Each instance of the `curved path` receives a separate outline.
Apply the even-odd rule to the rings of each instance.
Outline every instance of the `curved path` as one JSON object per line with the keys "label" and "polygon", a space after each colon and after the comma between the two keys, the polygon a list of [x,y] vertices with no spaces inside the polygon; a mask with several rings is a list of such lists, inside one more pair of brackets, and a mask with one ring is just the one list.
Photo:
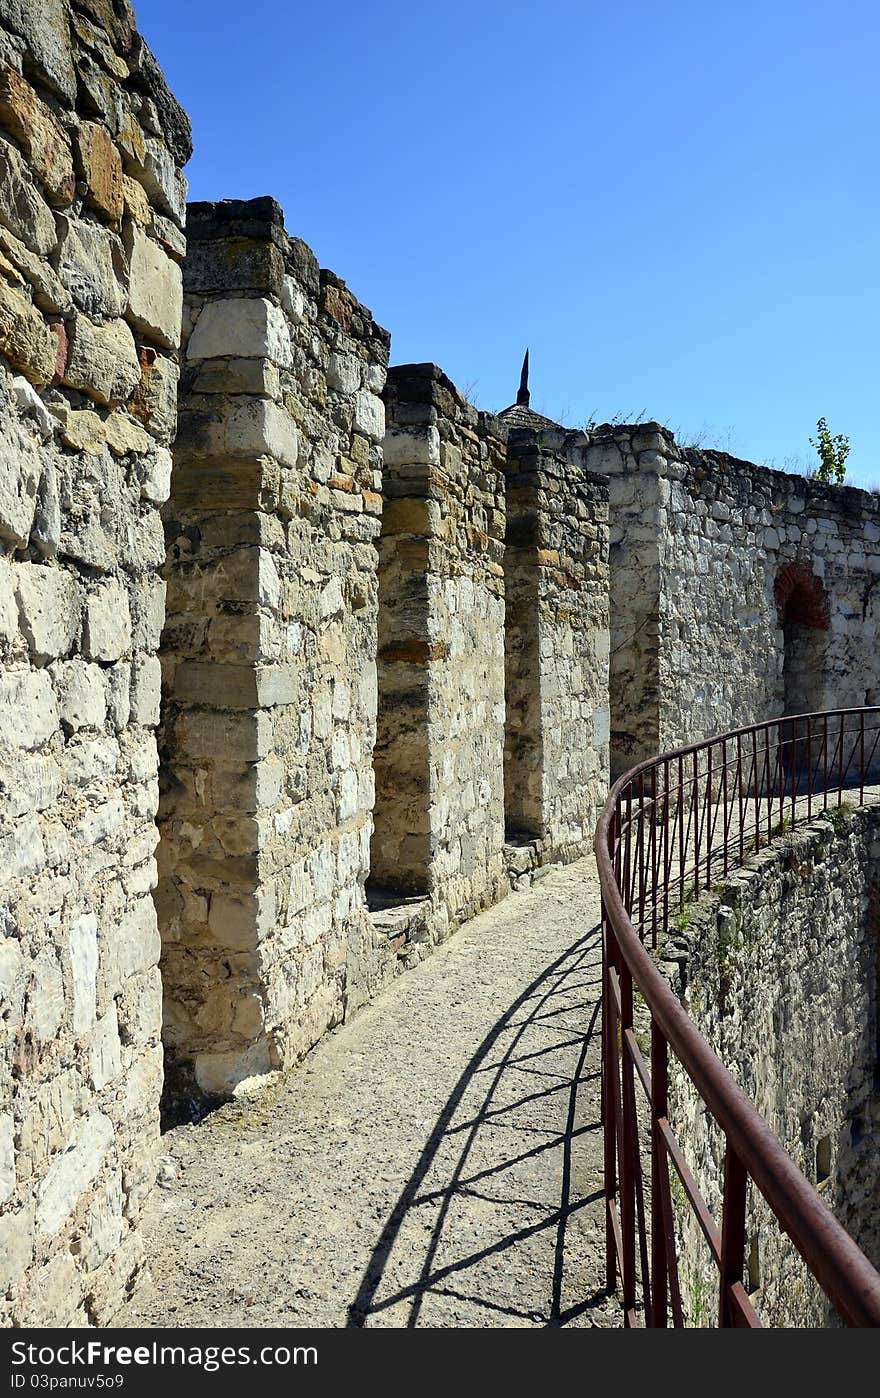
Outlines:
{"label": "curved path", "polygon": [[255,1097],[228,1104],[197,1125],[174,1128],[163,1140],[163,1151],[178,1163],[177,1180],[155,1193],[147,1223],[154,1287],[142,1290],[118,1323],[134,1326],[388,1326],[392,1327],[609,1326],[620,1324],[617,1302],[603,1291],[602,1134],[599,1123],[599,899],[593,861],[559,869],[475,919],[416,969],[399,978],[352,1021],[324,1039],[301,1066]]}

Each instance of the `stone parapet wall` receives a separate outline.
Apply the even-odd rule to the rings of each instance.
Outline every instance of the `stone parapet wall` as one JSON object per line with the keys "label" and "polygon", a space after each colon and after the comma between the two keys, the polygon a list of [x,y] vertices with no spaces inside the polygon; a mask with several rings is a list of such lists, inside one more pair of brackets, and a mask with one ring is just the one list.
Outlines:
{"label": "stone parapet wall", "polygon": [[[874,1265],[880,1265],[880,1106],[875,1077],[878,1058],[878,935],[880,931],[880,805],[845,806],[773,844],[687,911],[663,948],[665,966],[689,1014],[788,1151]],[[825,1299],[757,1191],[749,1187],[746,1284],[764,1325],[811,1326],[836,1323]],[[670,1118],[711,1209],[720,1218],[724,1143],[689,1082],[676,1066],[671,1072]],[[682,1252],[682,1285],[691,1323],[713,1326],[717,1317],[717,1274],[698,1226],[681,1199],[676,1212]]]}
{"label": "stone parapet wall", "polygon": [[168,613],[163,645],[165,680],[160,908],[166,1005],[165,1035],[170,1059],[208,1092],[227,1093],[242,1079],[293,1063],[344,1013],[347,997],[362,998],[370,978],[373,932],[364,904],[373,799],[372,751],[375,734],[377,597],[375,537],[380,527],[384,387],[389,339],[339,279],[319,267],[308,247],[284,232],[282,211],[271,199],[190,205],[185,283],[186,354],[171,500],[167,511]]}
{"label": "stone parapet wall", "polygon": [[384,508],[380,546],[379,718],[375,765],[377,794],[371,875],[378,884],[405,893],[428,893],[434,906],[433,933],[438,938],[499,896],[506,883],[503,869],[504,811],[502,761],[504,734],[504,429],[496,419],[471,407],[435,365],[395,366],[386,387],[387,430],[384,446]]}
{"label": "stone parapet wall", "polygon": [[159,693],[158,645],[164,610],[163,539],[158,507],[167,495],[175,426],[185,182],[180,168],[190,155],[189,123],[169,92],[125,2],[0,0],[0,780],[0,1324],[25,1325],[104,1323],[116,1311],[142,1269],[141,1209],[154,1180],[162,1071],[159,945],[153,901]]}
{"label": "stone parapet wall", "polygon": [[[719,453],[682,448],[657,423],[597,430],[586,453],[591,468],[609,475],[611,522],[611,609],[612,775],[653,753],[780,714],[874,703],[880,693],[876,657],[880,563],[880,498],[870,493],[775,471]],[[782,603],[796,577],[815,590],[815,611],[799,634],[787,637]]]}
{"label": "stone parapet wall", "polygon": [[598,815],[607,796],[609,745],[608,673],[609,647],[608,482],[584,469],[580,452],[567,460],[535,442],[533,433],[510,433],[506,466],[507,528],[504,561],[506,604],[506,718],[504,763],[506,815],[509,837],[538,839],[544,859],[577,858],[589,850]]}

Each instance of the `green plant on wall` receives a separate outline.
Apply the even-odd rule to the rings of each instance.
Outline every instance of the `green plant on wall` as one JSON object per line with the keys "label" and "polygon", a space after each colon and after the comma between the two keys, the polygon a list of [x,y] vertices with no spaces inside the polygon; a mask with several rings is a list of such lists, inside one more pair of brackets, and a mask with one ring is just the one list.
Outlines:
{"label": "green plant on wall", "polygon": [[815,477],[824,482],[842,484],[846,476],[846,462],[850,449],[849,438],[845,435],[840,433],[832,435],[824,417],[820,417],[817,423],[817,439],[809,438],[810,443],[818,452],[820,463],[815,472]]}

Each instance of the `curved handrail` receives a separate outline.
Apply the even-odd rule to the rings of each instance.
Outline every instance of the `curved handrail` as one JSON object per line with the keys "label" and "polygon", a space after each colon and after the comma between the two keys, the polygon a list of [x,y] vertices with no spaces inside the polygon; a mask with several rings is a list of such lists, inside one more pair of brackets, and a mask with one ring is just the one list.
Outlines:
{"label": "curved handrail", "polygon": [[[857,765],[861,797],[880,734],[880,707],[794,716],[744,728],[643,761],[616,782],[600,817],[594,844],[602,893],[605,942],[603,1065],[609,1285],[615,1285],[620,1266],[628,1324],[635,1321],[635,1247],[638,1222],[646,1322],[666,1324],[666,1294],[672,1291],[673,1313],[681,1317],[680,1295],[676,1308],[677,1274],[668,1190],[667,1156],[677,1169],[706,1232],[713,1224],[697,1187],[673,1146],[666,1111],[666,1050],[670,1047],[726,1137],[724,1222],[716,1259],[722,1274],[720,1324],[758,1324],[742,1286],[746,1177],[751,1177],[817,1281],[848,1325],[880,1326],[880,1275],[826,1206],[685,1011],[643,944],[648,889],[655,920],[658,906],[658,846],[661,878],[668,884],[670,793],[674,794],[680,829],[685,788],[669,786],[670,763],[679,775],[693,758],[693,792],[705,795],[705,808],[723,809],[725,873],[730,868],[729,809],[739,805],[736,844],[743,849],[743,803],[754,805],[754,830],[760,846],[765,824],[761,802],[781,802],[793,825],[836,791],[839,805],[852,767]],[[634,1069],[646,1087],[652,1110],[652,1152],[655,1162],[652,1216],[650,1280],[632,1082]],[[633,983],[641,993],[652,1018],[652,1073],[649,1077],[631,1031]],[[628,838],[638,821],[640,880],[625,878],[621,850],[625,806]],[[738,754],[755,739],[755,760],[747,780],[741,762],[731,779],[727,754],[732,744]],[[816,771],[798,769],[798,761],[815,746],[821,749]],[[870,759],[865,757],[869,717],[878,722]],[[829,765],[829,731],[839,731],[838,758]],[[719,797],[713,798],[713,751],[725,759],[714,771]],[[622,1215],[615,1214],[619,1165]],[[642,936],[631,916],[637,906]],[[850,736],[854,755],[844,763]],[[658,786],[665,792],[665,805],[657,797]],[[641,798],[633,818],[633,795]],[[817,789],[818,765],[824,776]],[[707,758],[701,775],[699,755]]]}

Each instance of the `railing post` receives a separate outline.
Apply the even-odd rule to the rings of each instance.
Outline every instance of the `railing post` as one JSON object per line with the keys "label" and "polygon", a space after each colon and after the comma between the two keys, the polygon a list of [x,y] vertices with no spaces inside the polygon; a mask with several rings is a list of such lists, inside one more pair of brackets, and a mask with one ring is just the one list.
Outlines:
{"label": "railing post", "polygon": [[675,1259],[667,1257],[667,1238],[664,1202],[669,1188],[667,1154],[658,1123],[668,1115],[668,1049],[666,1039],[652,1018],[651,1035],[651,1149],[652,1171],[651,1206],[651,1234],[652,1308],[650,1323],[654,1328],[666,1328],[668,1323],[667,1308],[669,1270],[675,1263]]}
{"label": "railing post", "polygon": [[617,1194],[617,1176],[616,1145],[618,1137],[618,1126],[616,1107],[618,1093],[616,1078],[618,1071],[617,1048],[617,1018],[610,982],[613,931],[608,918],[603,897],[602,908],[603,958],[602,1049],[602,1114],[604,1134],[604,1165],[606,1208],[606,1287],[609,1292],[615,1291],[617,1279],[617,1263],[612,1214]]}
{"label": "railing post", "polygon": [[719,1327],[728,1328],[735,1325],[735,1314],[730,1297],[730,1286],[742,1282],[745,1251],[745,1218],[747,1175],[743,1166],[728,1140],[725,1153],[721,1253],[721,1271],[719,1287]]}
{"label": "railing post", "polygon": [[636,1301],[636,1190],[635,1172],[638,1167],[638,1128],[633,1065],[626,1050],[624,1039],[626,1030],[633,1028],[633,989],[631,973],[622,958],[618,958],[618,970],[621,1004],[620,1032],[621,1050],[619,1055],[622,1092],[621,1146],[619,1163],[620,1177],[620,1211],[622,1242],[623,1308],[626,1315],[635,1311]]}

